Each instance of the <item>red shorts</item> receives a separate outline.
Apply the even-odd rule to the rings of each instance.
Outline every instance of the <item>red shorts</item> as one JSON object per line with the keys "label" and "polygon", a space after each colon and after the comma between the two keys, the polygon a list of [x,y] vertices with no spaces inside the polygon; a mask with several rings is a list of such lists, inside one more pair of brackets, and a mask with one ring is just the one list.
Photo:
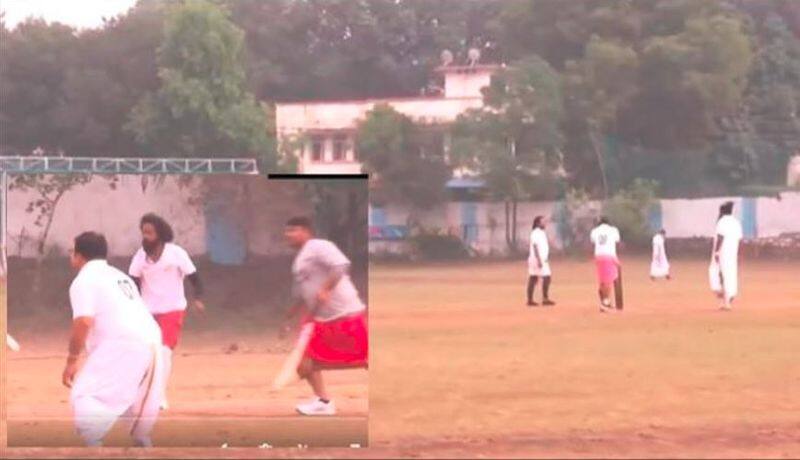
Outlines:
{"label": "red shorts", "polygon": [[174,350],[180,336],[184,320],[185,310],[178,310],[169,312],[153,315],[161,330],[162,336],[162,344]]}
{"label": "red shorts", "polygon": [[305,352],[305,357],[309,358],[325,367],[339,368],[356,367],[367,367],[368,347],[368,338],[366,314],[362,313],[326,322],[313,321],[314,327],[311,338]]}
{"label": "red shorts", "polygon": [[598,283],[607,284],[613,283],[617,279],[618,275],[617,259],[612,256],[597,256],[595,260],[597,272]]}

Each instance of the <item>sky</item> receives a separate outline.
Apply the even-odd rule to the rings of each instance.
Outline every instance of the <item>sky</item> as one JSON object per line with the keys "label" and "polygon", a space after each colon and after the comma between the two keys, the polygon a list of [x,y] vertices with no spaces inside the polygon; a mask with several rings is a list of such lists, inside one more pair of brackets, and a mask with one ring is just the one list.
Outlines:
{"label": "sky", "polygon": [[125,12],[136,3],[136,0],[0,0],[0,11],[4,11],[6,27],[12,28],[30,16],[38,17],[50,22],[60,22],[80,29],[97,27],[102,25],[104,17],[110,18]]}

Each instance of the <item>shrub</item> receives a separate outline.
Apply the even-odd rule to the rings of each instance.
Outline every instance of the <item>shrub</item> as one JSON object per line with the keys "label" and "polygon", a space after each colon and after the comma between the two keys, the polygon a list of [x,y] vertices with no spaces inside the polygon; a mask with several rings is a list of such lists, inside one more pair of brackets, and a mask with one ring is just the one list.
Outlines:
{"label": "shrub", "polygon": [[425,260],[455,260],[468,258],[470,254],[468,249],[461,239],[456,236],[435,231],[424,230],[410,237],[409,241],[416,257]]}
{"label": "shrub", "polygon": [[603,210],[604,215],[609,219],[611,223],[619,229],[624,242],[636,247],[646,247],[650,241],[652,231],[648,223],[648,214],[651,208],[655,204],[657,185],[654,181],[642,179],[636,179],[629,187],[618,192],[605,203]]}

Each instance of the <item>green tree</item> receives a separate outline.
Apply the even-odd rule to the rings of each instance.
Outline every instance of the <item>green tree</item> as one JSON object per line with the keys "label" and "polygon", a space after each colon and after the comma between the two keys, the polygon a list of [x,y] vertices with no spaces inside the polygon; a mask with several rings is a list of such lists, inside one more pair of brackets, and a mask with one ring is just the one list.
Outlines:
{"label": "green tree", "polygon": [[133,109],[127,126],[149,155],[202,157],[217,156],[243,157],[250,156],[260,159],[263,170],[271,170],[276,163],[274,140],[267,135],[267,123],[264,110],[246,88],[243,49],[244,34],[228,17],[226,10],[209,1],[188,1],[174,7],[167,19],[163,43],[158,49],[158,74],[161,85],[157,92],[145,95]]}
{"label": "green tree", "polygon": [[553,179],[561,169],[563,137],[560,126],[563,115],[563,106],[560,76],[548,63],[538,56],[532,56],[516,62],[498,74],[490,86],[484,89],[485,108],[471,110],[458,117],[452,128],[451,162],[476,174],[484,180],[492,196],[505,202],[506,239],[509,250],[513,252],[517,250],[516,226],[517,204],[519,200],[530,198],[535,192],[537,182]]}
{"label": "green tree", "polygon": [[432,67],[439,65],[440,52],[446,48],[462,53],[472,46],[482,48],[487,59],[491,59],[495,48],[488,26],[503,2],[496,0],[473,2],[444,2],[437,0],[322,0],[294,1],[228,0],[233,19],[246,31],[251,86],[259,97],[277,101],[305,99],[340,99],[416,95],[427,85]]}
{"label": "green tree", "polygon": [[371,200],[378,203],[396,203],[410,206],[412,209],[429,209],[445,199],[445,183],[451,177],[451,171],[444,158],[441,132],[427,131],[408,117],[398,112],[386,104],[377,104],[358,125],[356,136],[356,147],[365,172],[371,175]]}
{"label": "green tree", "polygon": [[41,20],[27,20],[8,32],[3,26],[0,44],[0,141],[0,150],[5,154],[28,154],[37,147],[49,152],[57,152],[62,149],[70,133],[60,119],[65,93],[65,86],[71,64],[75,58],[77,38],[72,28],[58,23],[48,24]]}
{"label": "green tree", "polygon": [[637,140],[646,146],[670,149],[707,145],[717,133],[717,123],[720,117],[736,113],[742,101],[752,54],[750,40],[745,32],[742,20],[737,14],[721,13],[708,16],[694,16],[686,19],[684,28],[676,34],[650,37],[643,43],[640,53],[639,91],[635,100],[621,118],[627,128],[629,137]]}
{"label": "green tree", "polygon": [[587,136],[595,156],[602,183],[603,195],[608,198],[609,189],[603,139],[607,134],[618,132],[617,122],[620,110],[628,104],[637,93],[638,57],[633,48],[615,39],[606,39],[593,35],[586,47],[585,55],[582,59],[567,61],[565,68],[565,85],[570,96],[567,100],[567,106],[572,122],[582,127]]}
{"label": "green tree", "polygon": [[603,212],[615,226],[619,228],[626,242],[630,242],[633,246],[646,247],[652,235],[648,220],[649,213],[656,200],[657,182],[640,179],[636,179],[628,187],[617,192],[608,200],[604,203]]}

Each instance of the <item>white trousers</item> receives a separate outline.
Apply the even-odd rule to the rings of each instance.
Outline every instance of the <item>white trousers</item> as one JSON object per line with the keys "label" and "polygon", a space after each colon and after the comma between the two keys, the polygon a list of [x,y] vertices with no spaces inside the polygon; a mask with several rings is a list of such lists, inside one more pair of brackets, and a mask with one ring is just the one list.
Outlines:
{"label": "white trousers", "polygon": [[160,344],[147,344],[136,342],[118,342],[110,341],[101,344],[90,353],[84,365],[79,372],[73,384],[70,398],[77,432],[89,446],[101,445],[102,440],[117,420],[121,418],[127,422],[132,437],[138,442],[149,442],[150,436],[158,415],[163,377],[160,353]]}
{"label": "white trousers", "polygon": [[664,257],[652,258],[650,272],[650,276],[656,278],[665,277],[669,274],[670,266],[668,260]]}
{"label": "white trousers", "polygon": [[719,264],[712,260],[709,269],[709,281],[711,290],[717,293],[724,293],[725,298],[729,301],[735,297],[738,293],[738,261],[734,258],[725,258],[721,256]]}

